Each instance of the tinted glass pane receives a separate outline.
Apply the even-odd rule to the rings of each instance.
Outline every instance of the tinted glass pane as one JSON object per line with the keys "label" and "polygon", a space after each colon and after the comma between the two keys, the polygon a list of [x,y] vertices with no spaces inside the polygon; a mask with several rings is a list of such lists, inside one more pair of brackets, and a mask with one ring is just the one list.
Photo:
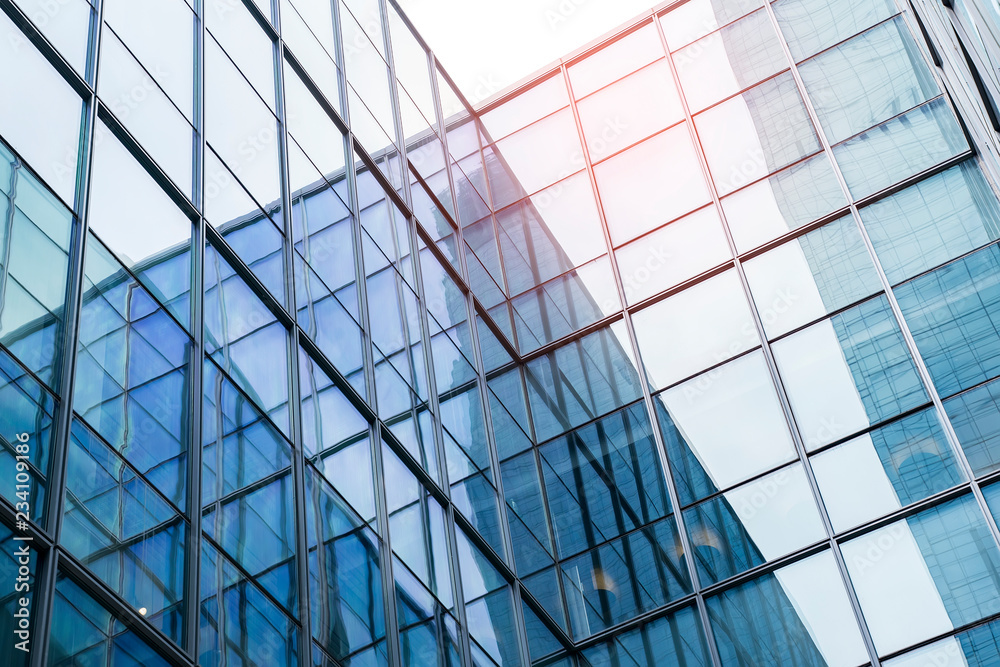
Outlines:
{"label": "tinted glass pane", "polygon": [[863,664],[868,658],[849,600],[832,554],[824,552],[764,576],[708,600],[708,609],[718,648],[723,664],[748,664],[777,667],[792,664],[814,667],[833,665],[845,667]]}
{"label": "tinted glass pane", "polygon": [[1000,290],[997,278],[1000,273],[1000,247],[991,246],[898,287],[894,291],[922,356],[938,390],[945,397],[1000,375],[1000,341],[996,322],[1000,320]]}
{"label": "tinted glass pane", "polygon": [[934,409],[930,408],[858,437],[844,444],[813,457],[812,464],[818,484],[835,530],[842,531],[896,510],[960,483],[964,479]]}
{"label": "tinted glass pane", "polygon": [[[886,299],[883,295],[857,306],[773,344],[774,354],[801,434],[808,449],[815,449],[924,403],[927,396]],[[825,378],[821,384],[816,382],[817,377]]]}
{"label": "tinted glass pane", "polygon": [[882,663],[888,667],[921,667],[929,663],[940,663],[946,667],[953,665],[972,667],[985,667],[1000,660],[1000,623],[994,621],[921,648],[889,661]]}
{"label": "tinted glass pane", "polygon": [[870,237],[889,280],[894,284],[932,268],[1000,237],[1000,205],[975,161],[967,161],[865,208],[861,213]]}
{"label": "tinted glass pane", "polygon": [[580,99],[655,60],[663,56],[663,50],[655,25],[651,23],[616,41],[569,68],[569,75],[575,97]]}
{"label": "tinted glass pane", "polygon": [[660,18],[670,50],[675,50],[761,6],[763,0],[692,0],[665,14]]}
{"label": "tinted glass pane", "polygon": [[710,664],[702,628],[696,610],[687,608],[672,615],[653,621],[634,630],[619,634],[613,640],[586,650],[582,654],[583,664],[592,667],[613,667],[620,664],[639,665],[650,664],[649,655],[655,656],[654,660],[662,659],[665,664],[685,665],[691,667],[706,667]]}
{"label": "tinted glass pane", "polygon": [[860,300],[881,290],[881,283],[861,234],[853,217],[848,216],[811,232],[745,263],[744,267],[753,298],[768,337],[773,338]]}
{"label": "tinted glass pane", "polygon": [[841,547],[860,603],[877,649],[882,654],[899,650],[922,640],[1000,612],[1000,587],[994,575],[1000,563],[1000,555],[975,500],[970,495],[931,509],[846,543]]}
{"label": "tinted glass pane", "polygon": [[854,35],[866,28],[893,15],[898,11],[892,0],[878,0],[868,3],[837,3],[830,0],[781,0],[773,5],[779,25],[788,43],[789,49],[797,62]]}
{"label": "tinted glass pane", "polygon": [[1000,469],[1000,383],[992,382],[945,401],[944,406],[976,477]]}

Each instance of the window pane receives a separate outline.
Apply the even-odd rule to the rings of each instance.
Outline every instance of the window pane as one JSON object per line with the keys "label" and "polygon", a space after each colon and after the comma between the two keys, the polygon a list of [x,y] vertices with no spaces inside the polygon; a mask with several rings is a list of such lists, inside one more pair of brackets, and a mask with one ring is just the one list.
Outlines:
{"label": "window pane", "polygon": [[829,158],[824,152],[722,199],[722,206],[738,252],[745,252],[845,206],[847,201]]}
{"label": "window pane", "polygon": [[826,538],[826,533],[801,462],[729,491],[683,512],[702,586],[710,585]]}
{"label": "window pane", "polygon": [[[190,316],[191,255],[190,251],[192,224],[148,174],[103,124],[98,124],[91,185],[90,228],[125,266],[136,273],[141,283],[185,326],[189,326]],[[142,233],[135,233],[137,219],[142,221]]]}
{"label": "window pane", "polygon": [[88,45],[93,8],[89,0],[64,0],[56,4],[43,0],[15,0],[15,4],[19,5],[40,30],[52,43],[81,76],[85,76],[88,53]]}
{"label": "window pane", "polygon": [[732,254],[717,210],[714,206],[710,206],[666,226],[618,249],[616,255],[627,301],[633,304],[683,282],[732,258]]}
{"label": "window pane", "polygon": [[849,600],[832,554],[827,551],[780,569],[708,600],[708,611],[723,664],[751,664],[758,666],[779,667],[790,664],[814,666],[853,667],[867,662],[868,656]]}
{"label": "window pane", "polygon": [[1000,555],[975,500],[970,496],[965,496],[877,530],[842,545],[844,557],[875,645],[880,654],[891,653],[928,638],[974,622],[1000,611],[1000,587],[994,575],[1000,565]]}
{"label": "window pane", "polygon": [[670,49],[675,50],[761,6],[763,0],[692,0],[663,15],[660,20]]}
{"label": "window pane", "polygon": [[831,144],[835,144],[936,96],[940,92],[902,18],[897,18],[834,48],[801,65],[799,70],[820,121]]}
{"label": "window pane", "polygon": [[496,143],[496,150],[505,161],[515,179],[526,193],[533,193],[583,168],[583,152],[572,112],[566,109],[542,120]]}
{"label": "window pane", "polygon": [[768,338],[773,338],[856,302],[881,290],[881,283],[854,218],[847,216],[809,233],[749,261],[744,264],[747,280]]}
{"label": "window pane", "polygon": [[[3,65],[3,88],[8,98],[18,102],[0,105],[0,135],[7,139],[49,186],[69,205],[73,205],[76,184],[83,104],[80,97],[50,65],[3,12],[0,16],[0,61]],[[45,132],[37,131],[44,126]]]}
{"label": "window pane", "polygon": [[264,33],[250,13],[242,4],[230,3],[226,0],[207,0],[204,12],[206,25],[209,31],[233,60],[272,110],[275,104],[273,43]]}
{"label": "window pane", "polygon": [[[0,308],[0,342],[43,382],[60,391],[58,370],[62,356],[63,314],[68,276],[70,238],[74,220],[69,210],[34,177],[4,144],[0,143],[0,212],[6,221],[0,234],[0,248],[4,252],[0,261],[0,276],[3,280],[4,293]],[[7,431],[8,435],[18,432],[29,422],[25,422]]]}
{"label": "window pane", "polygon": [[763,354],[757,351],[660,394],[655,401],[659,422],[681,503],[686,505],[792,460],[795,456],[794,444]]}
{"label": "window pane", "polygon": [[724,195],[793,163],[819,150],[820,146],[805,107],[791,74],[786,73],[764,83],[697,116],[695,122],[708,163],[720,195]]}
{"label": "window pane", "polygon": [[673,614],[653,621],[633,630],[616,635],[613,639],[583,651],[582,658],[584,667],[615,667],[619,665],[640,665],[649,664],[648,655],[656,656],[657,660],[662,659],[664,665],[684,665],[688,667],[707,667],[711,664],[708,654],[702,627],[696,609],[689,607]]}
{"label": "window pane", "polygon": [[834,155],[841,168],[845,181],[855,199],[863,198],[933,166],[968,149],[965,137],[953,113],[942,97],[889,121],[885,124],[834,147]]}
{"label": "window pane", "polygon": [[597,161],[621,150],[684,118],[684,113],[667,61],[662,59],[578,103],[581,124],[591,160]]}
{"label": "window pane", "polygon": [[[926,402],[927,396],[886,298],[879,296],[773,344],[772,349],[803,439],[810,450],[835,441]],[[820,385],[816,381],[817,376],[825,379]]]}
{"label": "window pane", "polygon": [[1000,382],[994,381],[948,400],[944,402],[944,406],[975,475],[980,476],[993,472],[1000,468]]}
{"label": "window pane", "polygon": [[692,113],[699,111],[716,102],[747,88],[789,66],[772,23],[766,11],[760,10],[696,42],[674,54],[679,77]]}
{"label": "window pane", "polygon": [[663,388],[759,345],[760,340],[736,271],[728,271],[634,314],[633,319],[640,352],[649,381],[654,388]]}
{"label": "window pane", "polygon": [[894,284],[930,269],[1000,237],[1000,205],[975,161],[971,159],[863,209],[861,215],[882,265],[890,281]]}
{"label": "window pane", "polygon": [[893,15],[898,11],[892,0],[876,0],[864,3],[837,3],[830,0],[782,0],[773,4],[778,23],[788,43],[789,48],[795,60],[799,61],[852,36],[869,27]]}
{"label": "window pane", "polygon": [[656,136],[595,167],[595,176],[613,241],[619,244],[676,218],[710,201],[710,196],[686,123]]}
{"label": "window pane", "polygon": [[923,667],[929,664],[940,664],[944,667],[986,667],[1000,660],[1000,623],[993,621],[946,639],[931,644],[886,662],[881,663],[887,667]]}
{"label": "window pane", "polygon": [[[527,125],[568,105],[569,100],[564,81],[563,76],[553,76],[518,95],[511,101],[500,105],[482,115],[482,122],[488,137],[493,141],[498,140]],[[438,87],[444,92],[451,89],[446,83]],[[451,115],[448,111],[449,105],[444,105],[446,118]]]}
{"label": "window pane", "polygon": [[930,408],[858,437],[812,458],[813,468],[834,528],[839,532],[894,511],[960,483],[964,479],[934,409]]}
{"label": "window pane", "polygon": [[650,23],[603,48],[598,52],[589,56],[584,60],[571,66],[568,70],[575,97],[580,99],[630,73],[663,56],[663,49],[654,24]]}
{"label": "window pane", "polygon": [[993,245],[899,286],[894,290],[905,318],[936,387],[942,396],[946,397],[1000,375],[1000,338],[997,327],[1000,320],[1000,291],[997,286],[1000,273],[1000,247]]}

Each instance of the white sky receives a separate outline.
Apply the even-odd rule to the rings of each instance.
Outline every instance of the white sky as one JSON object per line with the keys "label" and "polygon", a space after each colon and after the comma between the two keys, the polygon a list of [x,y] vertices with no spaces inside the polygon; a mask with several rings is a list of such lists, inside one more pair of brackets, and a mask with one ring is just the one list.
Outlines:
{"label": "white sky", "polygon": [[400,0],[400,4],[445,68],[471,103],[476,104],[617,27],[658,4],[658,0]]}

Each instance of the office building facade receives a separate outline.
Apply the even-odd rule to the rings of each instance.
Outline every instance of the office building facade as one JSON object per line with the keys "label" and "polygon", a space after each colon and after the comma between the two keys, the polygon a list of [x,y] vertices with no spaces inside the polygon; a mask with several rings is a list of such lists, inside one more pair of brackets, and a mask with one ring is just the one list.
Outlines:
{"label": "office building facade", "polygon": [[1000,662],[1000,124],[997,119],[1000,14],[990,0],[694,0],[666,2],[473,111],[392,0],[0,0],[2,252],[0,256],[0,571],[5,665],[581,666],[986,666]]}

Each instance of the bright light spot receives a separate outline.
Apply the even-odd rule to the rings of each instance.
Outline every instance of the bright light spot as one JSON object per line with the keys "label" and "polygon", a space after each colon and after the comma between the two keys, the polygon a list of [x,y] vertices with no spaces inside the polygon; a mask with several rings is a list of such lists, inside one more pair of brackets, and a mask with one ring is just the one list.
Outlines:
{"label": "bright light spot", "polygon": [[144,616],[147,612],[147,608],[143,607],[139,609],[139,613]]}

